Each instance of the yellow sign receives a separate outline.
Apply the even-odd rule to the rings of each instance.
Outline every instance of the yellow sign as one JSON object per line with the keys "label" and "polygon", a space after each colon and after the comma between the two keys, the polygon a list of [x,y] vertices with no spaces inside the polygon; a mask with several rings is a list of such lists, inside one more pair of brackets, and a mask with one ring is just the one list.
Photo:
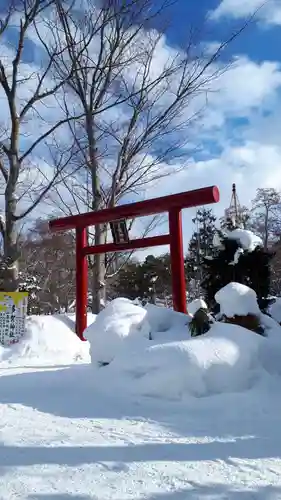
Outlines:
{"label": "yellow sign", "polygon": [[7,346],[17,343],[25,335],[25,323],[27,312],[28,296],[28,292],[0,292],[0,344]]}
{"label": "yellow sign", "polygon": [[8,306],[7,301],[9,301],[9,299],[12,299],[13,304],[17,307],[28,297],[28,292],[0,292],[0,311],[6,311]]}

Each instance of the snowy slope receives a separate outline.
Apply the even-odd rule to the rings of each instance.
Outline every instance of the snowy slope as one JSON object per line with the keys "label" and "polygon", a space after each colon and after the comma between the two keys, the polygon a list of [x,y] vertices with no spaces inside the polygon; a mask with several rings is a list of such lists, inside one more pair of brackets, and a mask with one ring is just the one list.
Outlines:
{"label": "snowy slope", "polygon": [[[135,314],[128,315],[134,320],[134,328],[128,330],[139,340],[144,353],[163,350],[165,355],[138,356],[138,366],[158,366],[161,358],[162,374],[168,377],[163,361],[165,356],[167,370],[169,364],[183,368],[177,356],[182,347],[184,362],[190,359],[201,373],[207,375],[211,366],[219,367],[221,375],[215,378],[217,384],[223,376],[258,370],[259,375],[250,386],[237,388],[236,392],[227,392],[227,384],[232,384],[232,379],[224,380],[225,392],[207,397],[189,394],[187,398],[171,401],[162,393],[162,399],[142,395],[139,391],[128,393],[115,391],[112,377],[98,384],[94,376],[97,372],[104,373],[116,363],[121,377],[128,366],[135,367],[131,342],[125,343],[110,365],[99,369],[90,364],[87,343],[76,343],[71,324],[67,325],[57,318],[32,318],[29,327],[29,339],[9,355],[9,361],[0,361],[0,416],[1,428],[0,461],[0,499],[45,500],[223,500],[270,500],[281,499],[281,495],[280,372],[267,370],[260,356],[262,345],[279,345],[279,327],[274,329],[272,321],[268,321],[268,328],[275,332],[268,340],[253,334],[232,326],[226,332],[221,325],[215,325],[215,330],[203,339],[189,339],[184,319],[175,313],[164,312],[165,320],[160,320],[158,308],[149,308],[143,316],[154,340],[148,341],[146,329],[139,329]],[[132,356],[121,364],[126,352]],[[149,371],[149,378],[153,381],[153,371]],[[83,352],[77,361],[76,352]],[[194,376],[191,372],[190,388]],[[51,356],[55,361],[50,367]]]}
{"label": "snowy slope", "polygon": [[[126,299],[115,299],[97,318],[84,334],[90,344],[90,354],[93,367],[92,379],[96,388],[103,388],[104,393],[121,393],[130,396],[146,396],[169,400],[185,400],[191,396],[204,397],[215,394],[230,393],[247,390],[272,373],[277,373],[278,360],[281,359],[281,327],[272,319],[263,315],[261,319],[270,338],[265,338],[253,332],[232,324],[215,323],[206,335],[191,339],[188,327],[189,317],[167,309],[163,312],[163,308],[152,306],[145,308],[136,305]],[[222,300],[224,307],[234,314],[236,309],[241,313],[241,302],[244,311],[259,312],[255,293],[247,287],[233,283],[237,286],[229,289],[230,284],[222,290],[218,300],[227,296],[229,300]]]}
{"label": "snowy slope", "polygon": [[[61,365],[67,365],[76,361],[89,361],[89,346],[87,342],[81,342],[74,333],[75,329],[75,325],[74,318],[62,314],[54,316],[31,316],[27,318],[27,333],[23,340],[9,348],[0,346],[0,366],[8,365],[29,366],[40,364],[53,366],[54,364]],[[93,323],[94,317],[89,314],[88,324]]]}

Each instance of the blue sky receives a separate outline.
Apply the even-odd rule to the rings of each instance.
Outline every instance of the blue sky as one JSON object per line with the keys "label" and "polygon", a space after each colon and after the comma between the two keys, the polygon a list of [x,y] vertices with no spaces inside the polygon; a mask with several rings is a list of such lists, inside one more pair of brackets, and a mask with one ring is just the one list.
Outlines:
{"label": "blue sky", "polygon": [[[234,65],[218,85],[218,95],[212,110],[218,115],[218,126],[209,126],[203,123],[201,140],[204,145],[204,154],[194,155],[194,164],[174,181],[174,189],[199,187],[209,184],[218,184],[221,192],[221,203],[214,208],[217,214],[221,214],[228,204],[230,200],[232,182],[236,182],[241,203],[249,206],[258,187],[274,187],[281,190],[281,30],[281,0],[270,0],[261,8],[260,0],[202,0],[195,2],[179,0],[173,8],[173,16],[176,21],[167,32],[167,44],[182,46],[190,24],[203,26],[204,41],[208,43],[220,42],[234,30],[242,26],[252,13],[259,9],[255,17],[240,36],[228,47],[224,58],[234,60]],[[192,227],[191,221],[194,211],[190,210],[184,213],[184,227],[185,241],[188,241]],[[204,124],[208,130],[207,140],[205,136]],[[208,22],[203,24],[207,15]],[[208,111],[205,116],[208,122]]]}
{"label": "blue sky", "polygon": [[[155,183],[146,194],[148,198],[215,184],[219,186],[221,193],[221,203],[215,207],[216,215],[221,215],[230,202],[232,182],[236,183],[241,203],[249,205],[258,187],[274,187],[281,190],[281,11],[281,0],[268,0],[258,12],[256,18],[232,44],[226,51],[222,61],[233,62],[228,70],[216,81],[208,98],[208,102],[200,121],[192,132],[200,148],[200,153],[191,153],[187,167],[179,174]],[[215,45],[223,40],[234,30],[238,29],[261,4],[261,0],[178,0],[170,10],[168,17],[171,22],[159,52],[159,61],[163,63],[163,53],[168,55],[177,47],[184,51],[184,43],[188,36],[190,26],[201,27],[201,41],[208,51]],[[32,40],[26,47],[23,69],[25,74],[33,72],[40,60],[41,54]],[[193,229],[191,220],[194,215],[194,210],[187,210],[184,215],[185,246]],[[2,40],[0,47],[0,57],[5,57],[11,49],[14,34],[9,31],[10,40]],[[28,125],[36,131],[39,124],[34,121]],[[35,216],[44,212],[42,206]],[[48,113],[52,114],[52,108],[48,107]],[[156,67],[158,59],[156,53],[155,61]],[[166,229],[162,226],[160,232]],[[208,22],[203,21],[207,16]]]}
{"label": "blue sky", "polygon": [[[210,41],[223,39],[226,34],[232,30],[242,25],[247,20],[247,16],[236,17],[231,15],[227,15],[213,23],[206,23],[206,17],[223,3],[218,0],[201,0],[196,2],[188,0],[179,0],[170,8],[175,20],[175,24],[171,25],[168,33],[168,37],[171,43],[181,44],[185,37],[189,23],[201,25],[206,27],[206,39]],[[238,53],[245,54],[257,61],[270,60],[275,61],[280,59],[280,50],[281,34],[280,25],[269,24],[257,19],[257,22],[253,21],[241,35],[233,42],[229,48],[229,53],[236,54]],[[248,17],[264,2],[259,0],[253,2],[245,0],[244,4],[253,4],[254,8],[249,7]]]}

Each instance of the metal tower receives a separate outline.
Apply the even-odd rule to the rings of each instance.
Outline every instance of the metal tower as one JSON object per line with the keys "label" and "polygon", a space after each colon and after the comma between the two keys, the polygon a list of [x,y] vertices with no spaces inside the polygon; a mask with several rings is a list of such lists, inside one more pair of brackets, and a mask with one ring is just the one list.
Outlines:
{"label": "metal tower", "polygon": [[236,185],[234,182],[232,185],[232,194],[229,208],[226,209],[225,212],[224,218],[227,225],[231,225],[234,228],[244,228],[245,224],[245,210],[241,206],[238,197],[236,189]]}

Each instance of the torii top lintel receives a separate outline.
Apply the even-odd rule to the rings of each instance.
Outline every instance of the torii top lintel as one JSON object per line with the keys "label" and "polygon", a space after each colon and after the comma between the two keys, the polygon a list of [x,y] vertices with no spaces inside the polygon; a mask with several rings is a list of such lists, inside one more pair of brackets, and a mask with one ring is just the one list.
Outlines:
{"label": "torii top lintel", "polygon": [[149,216],[167,212],[173,209],[181,209],[210,204],[218,202],[220,197],[218,186],[210,186],[194,190],[180,193],[123,205],[116,206],[112,208],[103,209],[97,212],[90,212],[56,219],[49,222],[49,227],[52,232],[86,227],[122,219],[132,218],[144,216]]}

